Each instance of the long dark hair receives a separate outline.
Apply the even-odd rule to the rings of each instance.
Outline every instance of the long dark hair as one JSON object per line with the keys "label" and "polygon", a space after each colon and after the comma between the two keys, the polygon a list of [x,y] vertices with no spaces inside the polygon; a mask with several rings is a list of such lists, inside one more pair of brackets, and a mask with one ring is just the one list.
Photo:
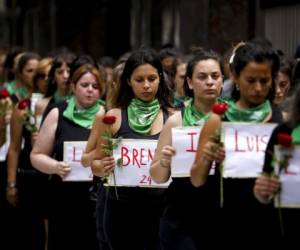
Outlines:
{"label": "long dark hair", "polygon": [[123,72],[120,79],[120,88],[117,94],[116,103],[116,107],[124,108],[128,106],[132,98],[134,98],[134,93],[132,89],[128,84],[129,81],[133,72],[137,67],[141,65],[148,64],[152,65],[157,71],[159,75],[159,80],[160,80],[156,96],[161,105],[161,108],[166,111],[168,107],[171,107],[171,93],[166,83],[163,72],[163,68],[158,56],[154,50],[148,49],[142,49],[133,52],[126,62]]}
{"label": "long dark hair", "polygon": [[60,68],[65,62],[70,69],[71,64],[75,57],[76,56],[72,53],[64,53],[56,56],[53,60],[53,62],[51,68],[49,72],[48,79],[48,89],[45,95],[45,97],[49,97],[54,95],[54,94],[57,89],[57,84],[55,79],[55,75],[56,69]]}
{"label": "long dark hair", "polygon": [[293,128],[299,125],[300,121],[300,85],[298,85],[295,89],[294,95],[293,96],[293,100],[291,106],[291,113],[289,119],[290,124],[292,128]]}
{"label": "long dark hair", "polygon": [[[248,42],[244,43],[240,43],[234,50],[233,60],[231,63],[230,67],[233,72],[236,76],[239,76],[242,70],[251,62],[262,63],[267,62],[271,62],[272,86],[267,99],[273,100],[275,92],[275,85],[274,80],[276,76],[280,66],[280,59],[277,53],[273,48],[268,45],[266,45],[256,42]],[[233,99],[237,100],[240,98],[240,94],[235,85],[232,95]]]}

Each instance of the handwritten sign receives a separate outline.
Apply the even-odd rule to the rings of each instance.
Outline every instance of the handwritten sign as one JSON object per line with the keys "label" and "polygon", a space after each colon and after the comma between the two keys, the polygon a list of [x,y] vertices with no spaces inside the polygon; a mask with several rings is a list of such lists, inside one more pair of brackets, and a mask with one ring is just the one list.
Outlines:
{"label": "handwritten sign", "polygon": [[223,128],[226,157],[224,163],[224,177],[242,178],[246,178],[257,177],[261,173],[265,154],[265,150],[271,134],[276,124],[267,123],[265,124],[241,123],[223,123]]}
{"label": "handwritten sign", "polygon": [[149,169],[154,156],[155,151],[157,144],[156,140],[127,139],[126,139],[122,139],[117,149],[114,150],[113,154],[115,159],[122,159],[122,166],[120,167],[116,166],[114,172],[115,178],[110,174],[109,185],[112,186],[128,186],[151,187],[167,187],[169,184],[169,182],[164,184],[158,184],[154,182],[150,176]]}
{"label": "handwritten sign", "polygon": [[85,141],[71,141],[67,142],[64,142],[64,156],[63,158],[64,162],[68,163],[72,169],[70,173],[64,178],[64,181],[91,181],[93,177],[92,171],[89,167],[87,168],[83,167],[81,163],[81,158],[82,154],[85,149],[87,142]]}
{"label": "handwritten sign", "polygon": [[[281,184],[281,189],[280,193],[276,196],[275,201],[275,206],[279,207],[300,208],[300,191],[299,193],[300,185],[300,146],[296,146],[292,149],[288,149],[282,150],[277,146],[275,146],[274,151],[275,156],[277,160],[275,166],[276,171],[280,178]],[[279,166],[278,162],[283,158],[284,154],[288,155],[289,159],[287,168],[279,172]]]}
{"label": "handwritten sign", "polygon": [[198,145],[198,141],[200,133],[202,126],[198,126],[194,127],[182,127],[172,128],[172,145],[177,153],[172,157],[171,166],[171,177],[189,177],[192,164],[193,164]]}

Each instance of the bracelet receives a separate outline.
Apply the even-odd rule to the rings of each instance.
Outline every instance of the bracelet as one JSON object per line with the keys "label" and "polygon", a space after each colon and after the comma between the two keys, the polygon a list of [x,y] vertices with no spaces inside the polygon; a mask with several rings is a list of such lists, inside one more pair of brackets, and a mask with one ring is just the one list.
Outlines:
{"label": "bracelet", "polygon": [[7,183],[7,185],[6,190],[15,189],[17,187],[15,182],[10,182],[12,183]]}
{"label": "bracelet", "polygon": [[159,163],[162,168],[168,169],[171,167],[168,165],[166,165],[162,163],[162,160],[166,161],[166,159],[160,159]]}

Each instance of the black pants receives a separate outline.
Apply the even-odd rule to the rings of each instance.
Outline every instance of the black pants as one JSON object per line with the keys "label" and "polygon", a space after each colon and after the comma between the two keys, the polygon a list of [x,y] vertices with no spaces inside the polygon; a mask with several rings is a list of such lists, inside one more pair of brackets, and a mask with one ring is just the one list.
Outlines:
{"label": "black pants", "polygon": [[106,199],[103,216],[103,225],[104,233],[110,249],[117,250],[131,249],[132,250],[155,250],[159,249],[159,222],[162,211],[161,205],[152,202],[148,200],[117,200],[106,195]]}

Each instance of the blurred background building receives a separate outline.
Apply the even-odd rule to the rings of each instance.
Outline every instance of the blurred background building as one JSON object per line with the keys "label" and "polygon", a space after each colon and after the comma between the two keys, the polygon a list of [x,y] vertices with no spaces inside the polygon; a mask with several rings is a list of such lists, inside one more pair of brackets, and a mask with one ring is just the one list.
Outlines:
{"label": "blurred background building", "polygon": [[272,42],[275,48],[283,50],[288,56],[292,56],[297,46],[300,42],[300,4],[299,0],[173,0],[86,0],[82,1],[52,0],[0,0],[0,46],[11,46],[18,45],[45,54],[58,47],[65,46],[78,53],[88,53],[97,58],[108,55],[115,58],[128,51],[144,45],[158,49],[166,43],[170,43],[185,52],[193,45],[212,48],[222,53],[233,45],[242,40],[247,40],[257,36],[269,38]]}

